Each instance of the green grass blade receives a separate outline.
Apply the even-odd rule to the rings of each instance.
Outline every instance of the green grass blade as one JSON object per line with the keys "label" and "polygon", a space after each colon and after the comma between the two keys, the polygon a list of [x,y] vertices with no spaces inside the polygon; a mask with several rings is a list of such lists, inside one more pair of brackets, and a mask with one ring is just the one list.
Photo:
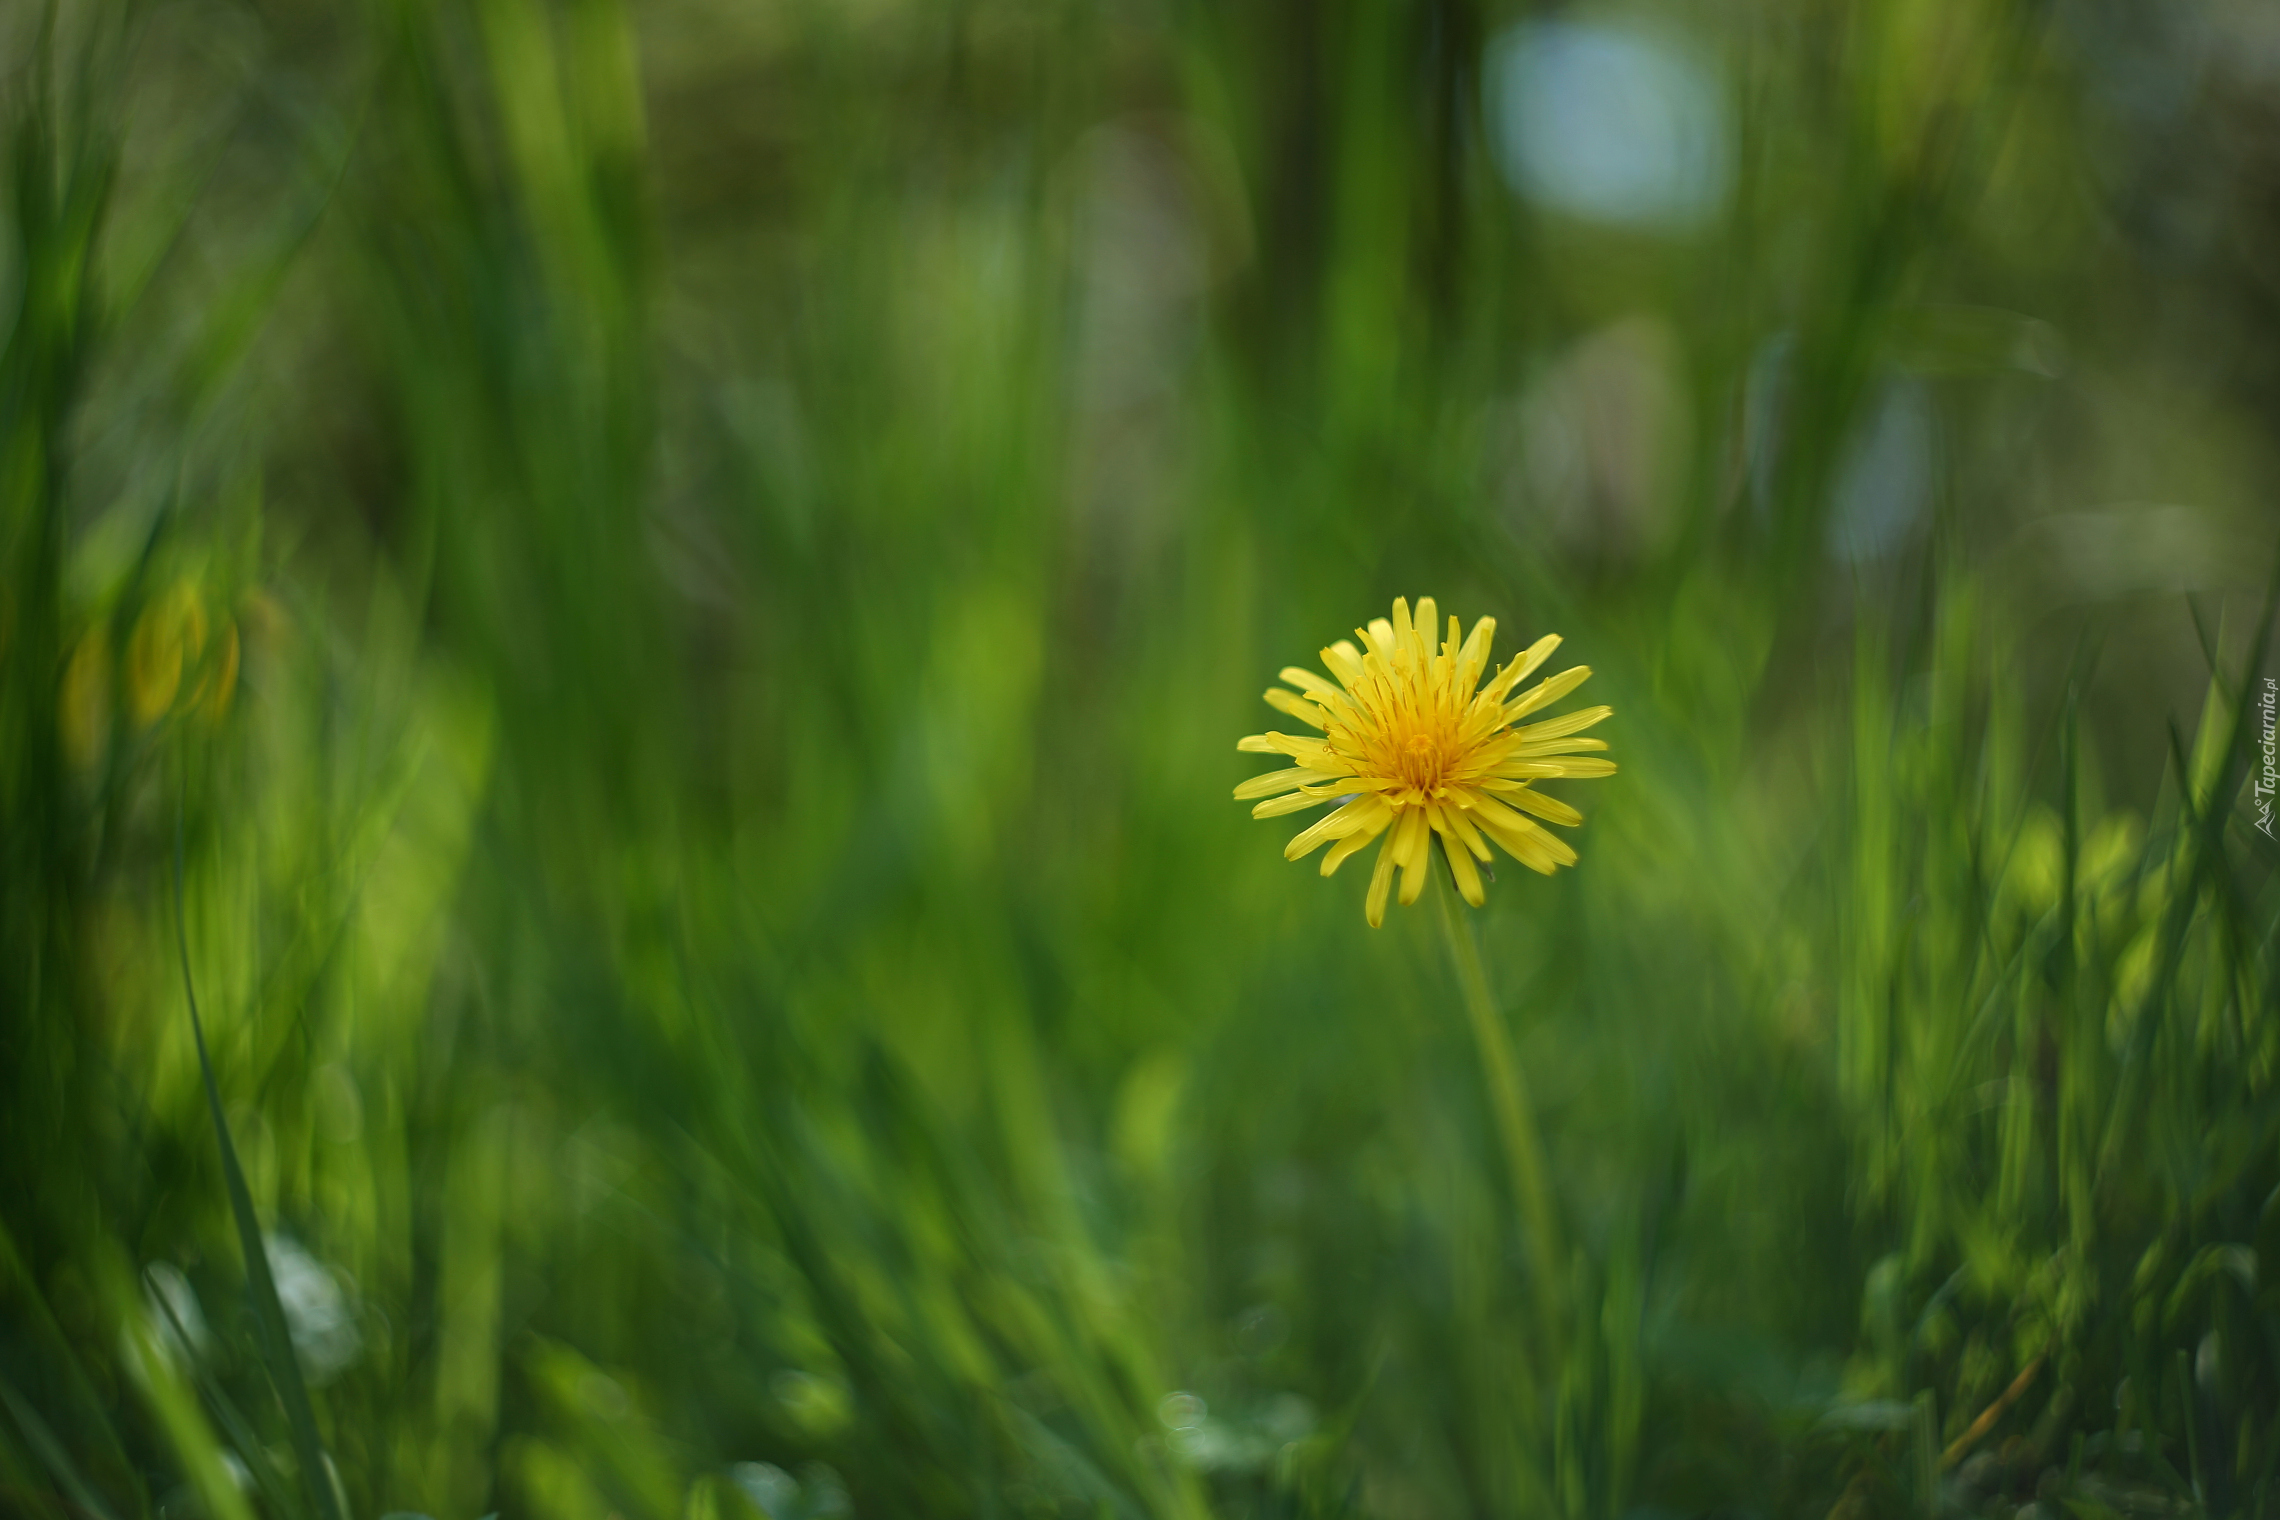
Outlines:
{"label": "green grass blade", "polygon": [[71,1503],[98,1520],[113,1520],[113,1513],[79,1472],[66,1451],[37,1411],[5,1377],[0,1377],[0,1402],[14,1419],[34,1453],[46,1467]]}
{"label": "green grass blade", "polygon": [[264,1357],[287,1414],[298,1464],[316,1511],[325,1520],[345,1520],[330,1480],[309,1396],[297,1362],[251,1196],[227,1124],[198,1009],[188,952],[183,887],[183,824],[178,811],[174,855],[175,917],[183,983],[204,1085],[224,1167],[224,1173],[253,1297]]}

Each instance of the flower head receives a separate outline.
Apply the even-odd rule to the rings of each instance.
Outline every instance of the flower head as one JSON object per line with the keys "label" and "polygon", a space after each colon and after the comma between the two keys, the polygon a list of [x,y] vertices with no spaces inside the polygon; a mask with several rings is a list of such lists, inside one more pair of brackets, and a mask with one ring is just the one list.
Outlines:
{"label": "flower head", "polygon": [[[144,730],[175,714],[195,714],[216,723],[227,715],[239,677],[240,645],[237,623],[227,612],[218,612],[218,626],[209,623],[207,606],[191,582],[178,582],[145,604],[119,659],[108,620],[96,621],[78,640],[65,668],[59,700],[59,727],[67,754],[78,765],[90,768],[103,758],[110,744],[115,710],[121,707]],[[114,694],[114,675],[124,676],[124,691]]]}
{"label": "flower head", "polygon": [[148,726],[175,708],[179,696],[184,707],[199,708],[215,719],[226,713],[235,685],[239,660],[239,643],[234,621],[224,617],[217,637],[211,638],[206,609],[197,591],[187,582],[179,582],[154,599],[142,613],[129,644],[126,664],[128,705],[138,724]]}
{"label": "flower head", "polygon": [[1488,667],[1495,620],[1482,618],[1465,638],[1454,615],[1438,648],[1432,642],[1437,609],[1430,597],[1420,599],[1413,619],[1406,599],[1395,600],[1391,622],[1381,617],[1357,632],[1363,647],[1343,639],[1320,652],[1336,684],[1304,668],[1285,668],[1266,701],[1321,733],[1319,738],[1267,733],[1241,739],[1239,751],[1288,755],[1297,765],[1252,778],[1234,789],[1236,800],[1259,799],[1252,816],[1273,817],[1335,802],[1342,804],[1291,840],[1284,854],[1294,861],[1328,843],[1321,870],[1326,877],[1371,841],[1384,835],[1366,901],[1367,922],[1379,927],[1395,868],[1402,870],[1401,902],[1413,903],[1422,892],[1429,867],[1430,836],[1437,833],[1459,893],[1475,907],[1486,900],[1475,860],[1489,862],[1491,840],[1523,864],[1546,875],[1577,860],[1572,847],[1537,823],[1581,824],[1577,810],[1537,790],[1539,780],[1609,776],[1614,762],[1585,753],[1608,748],[1603,740],[1574,737],[1612,713],[1603,705],[1524,725],[1519,721],[1565,697],[1590,676],[1589,667],[1573,667],[1512,695],[1562,641],[1548,634],[1479,684]]}

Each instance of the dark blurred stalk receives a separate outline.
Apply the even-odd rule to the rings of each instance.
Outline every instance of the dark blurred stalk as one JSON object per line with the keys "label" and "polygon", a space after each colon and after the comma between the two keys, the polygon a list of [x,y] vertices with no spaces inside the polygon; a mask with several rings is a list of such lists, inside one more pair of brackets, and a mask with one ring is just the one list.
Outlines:
{"label": "dark blurred stalk", "polygon": [[10,975],[0,986],[0,1065],[16,1077],[0,1128],[15,1179],[6,1192],[19,1236],[35,1253],[69,1236],[77,1219],[69,1205],[44,1208],[61,1179],[47,1162],[78,1149],[68,1134],[85,1112],[75,1098],[86,1066],[77,1058],[76,921],[79,895],[57,703],[63,652],[64,442],[96,322],[87,276],[113,178],[114,152],[104,136],[63,132],[44,32],[30,99],[12,122],[9,214],[20,283],[7,344],[0,357],[0,541],[8,566],[8,601],[0,604],[0,649],[6,676],[0,786],[4,786],[6,874],[0,878],[0,931]]}
{"label": "dark blurred stalk", "polygon": [[13,1420],[74,1505],[100,1515],[105,1494],[130,1514],[144,1507],[140,1475],[111,1420],[107,1372],[84,1358],[69,1302],[107,1223],[101,1192],[116,1143],[106,1129],[97,1009],[88,984],[85,806],[67,764],[59,710],[68,629],[69,463],[82,388],[106,325],[93,273],[117,175],[115,124],[103,109],[121,37],[104,9],[67,18],[81,25],[66,69],[59,7],[45,8],[6,121],[4,221],[13,286],[0,369],[0,835],[0,1364],[37,1407],[9,1398]]}

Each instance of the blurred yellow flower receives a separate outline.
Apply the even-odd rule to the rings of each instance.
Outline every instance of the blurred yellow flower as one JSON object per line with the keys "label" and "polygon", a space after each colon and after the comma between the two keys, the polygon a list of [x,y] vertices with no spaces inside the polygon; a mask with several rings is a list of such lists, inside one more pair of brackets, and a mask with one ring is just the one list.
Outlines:
{"label": "blurred yellow flower", "polygon": [[1475,690],[1488,667],[1495,620],[1483,617],[1460,643],[1460,621],[1450,616],[1445,640],[1434,648],[1435,602],[1423,597],[1413,619],[1406,598],[1394,601],[1392,621],[1380,617],[1358,632],[1363,648],[1343,639],[1320,652],[1337,685],[1306,669],[1287,667],[1265,699],[1322,734],[1319,739],[1271,733],[1243,738],[1239,751],[1289,755],[1298,765],[1252,778],[1234,789],[1236,800],[1260,799],[1252,816],[1273,817],[1335,802],[1343,804],[1290,841],[1285,856],[1294,861],[1329,843],[1321,873],[1327,876],[1372,840],[1384,835],[1366,901],[1366,920],[1379,927],[1396,866],[1402,871],[1401,902],[1412,904],[1422,892],[1429,866],[1430,835],[1437,833],[1459,893],[1475,907],[1486,900],[1476,861],[1490,860],[1489,839],[1531,869],[1547,874],[1576,860],[1573,849],[1535,820],[1574,826],[1583,820],[1575,808],[1535,790],[1540,779],[1606,777],[1616,765],[1584,753],[1608,748],[1602,740],[1574,737],[1612,714],[1604,705],[1517,727],[1519,720],[1565,697],[1590,676],[1589,667],[1574,667],[1511,696],[1561,642],[1556,634],[1542,638]]}
{"label": "blurred yellow flower", "polygon": [[[185,708],[202,710],[210,719],[225,714],[233,696],[239,658],[239,644],[235,623],[225,616],[218,634],[209,640],[209,620],[197,591],[187,582],[179,582],[151,602],[144,610],[129,645],[126,671],[129,707],[138,724],[147,726],[175,708],[179,695]],[[186,694],[182,689],[186,675],[192,683]]]}
{"label": "blurred yellow flower", "polygon": [[192,589],[179,583],[146,605],[130,640],[126,670],[129,708],[138,723],[148,725],[171,708],[181,679],[186,654],[194,659],[205,643],[207,625],[204,611]]}

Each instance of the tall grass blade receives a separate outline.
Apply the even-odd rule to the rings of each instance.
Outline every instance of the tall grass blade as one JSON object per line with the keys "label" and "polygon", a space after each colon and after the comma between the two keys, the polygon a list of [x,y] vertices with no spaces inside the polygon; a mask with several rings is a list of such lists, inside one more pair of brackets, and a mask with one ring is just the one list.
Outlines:
{"label": "tall grass blade", "polygon": [[209,1110],[219,1146],[231,1206],[246,1267],[264,1359],[288,1418],[297,1463],[315,1512],[324,1520],[344,1520],[269,1260],[255,1207],[230,1133],[203,1030],[188,951],[184,894],[184,824],[181,810],[176,811],[173,874],[176,936],[183,984]]}
{"label": "tall grass blade", "polygon": [[114,1513],[87,1482],[36,1408],[4,1376],[0,1376],[0,1403],[15,1420],[26,1441],[72,1503],[97,1520],[115,1520]]}

